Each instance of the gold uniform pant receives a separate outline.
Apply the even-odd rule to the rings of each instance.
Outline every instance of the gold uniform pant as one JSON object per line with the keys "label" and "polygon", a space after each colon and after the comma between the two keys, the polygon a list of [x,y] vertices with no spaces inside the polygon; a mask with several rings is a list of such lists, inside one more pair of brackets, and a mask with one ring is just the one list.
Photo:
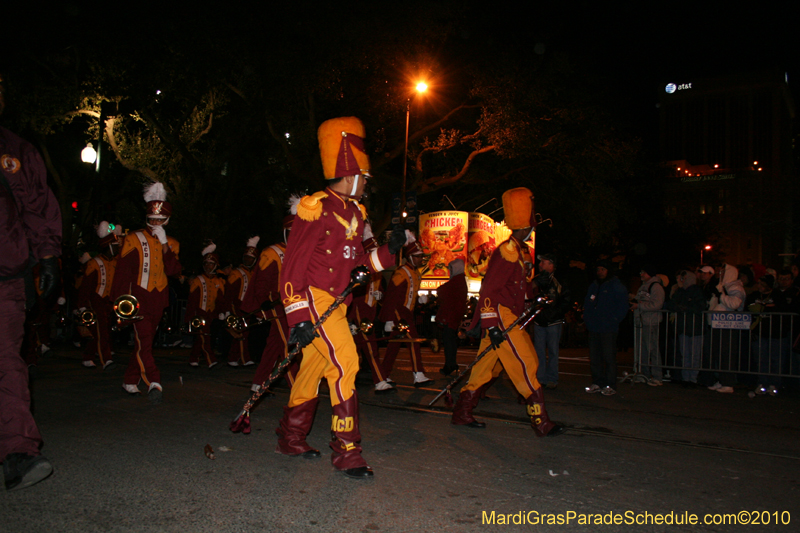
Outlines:
{"label": "gold uniform pant", "polygon": [[[500,364],[505,370],[520,394],[526,398],[541,387],[536,377],[538,366],[538,358],[532,341],[528,333],[518,327],[514,327],[508,334],[505,341],[499,347],[486,354],[471,370],[469,381],[461,390],[476,390],[500,373]],[[517,317],[508,309],[499,304],[498,309],[503,327],[507,328]],[[491,344],[487,334],[482,340],[478,352],[479,354]]]}
{"label": "gold uniform pant", "polygon": [[[303,348],[303,358],[293,386],[291,390],[288,406],[290,408],[300,405],[317,397],[319,384],[322,378],[327,380],[330,391],[331,402],[334,406],[349,399],[353,394],[355,387],[355,379],[359,368],[358,353],[346,318],[347,310],[346,305],[341,305],[334,311],[317,331],[320,337],[314,339],[313,343]],[[309,302],[311,313],[315,322],[330,306],[336,298],[324,291],[311,286],[311,298]]]}

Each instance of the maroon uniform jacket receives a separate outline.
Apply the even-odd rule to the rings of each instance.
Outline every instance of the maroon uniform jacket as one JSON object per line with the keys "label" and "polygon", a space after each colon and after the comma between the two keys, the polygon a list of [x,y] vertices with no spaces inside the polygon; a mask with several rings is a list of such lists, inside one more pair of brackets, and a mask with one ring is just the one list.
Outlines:
{"label": "maroon uniform jacket", "polygon": [[482,285],[471,327],[478,323],[476,319],[480,319],[481,328],[485,329],[500,325],[498,305],[502,305],[510,310],[515,316],[519,316],[525,309],[525,300],[531,290],[530,284],[527,279],[523,259],[523,245],[512,236],[496,248],[491,257]]}
{"label": "maroon uniform jacket", "polygon": [[[394,256],[388,252],[387,244],[366,254],[362,242],[366,216],[366,210],[356,201],[340,195],[329,188],[324,191],[302,198],[298,207],[297,216],[293,222],[280,281],[281,294],[289,325],[312,320],[309,304],[310,288],[314,287],[336,297],[342,293],[349,283],[351,270],[360,265],[366,265],[371,272],[380,271],[393,264]],[[352,298],[351,294],[344,303],[348,306]]]}

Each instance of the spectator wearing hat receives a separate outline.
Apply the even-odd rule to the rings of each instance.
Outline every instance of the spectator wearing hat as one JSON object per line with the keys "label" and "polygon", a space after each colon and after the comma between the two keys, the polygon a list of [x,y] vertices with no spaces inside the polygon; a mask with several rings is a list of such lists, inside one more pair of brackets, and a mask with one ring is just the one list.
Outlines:
{"label": "spectator wearing hat", "polygon": [[588,335],[592,383],[585,391],[589,393],[600,392],[605,395],[612,395],[616,393],[617,373],[617,338],[620,324],[629,310],[627,289],[612,272],[613,266],[609,260],[599,260],[596,269],[596,278],[589,287],[584,303],[584,317]]}
{"label": "spectator wearing hat", "polygon": [[112,300],[126,294],[135,297],[139,304],[138,314],[142,319],[133,322],[134,336],[134,350],[123,379],[123,389],[130,394],[141,394],[137,384],[142,380],[148,388],[148,397],[153,404],[161,403],[162,397],[161,375],[152,354],[153,341],[165,309],[169,303],[168,276],[180,276],[182,269],[179,259],[179,244],[177,240],[166,235],[165,227],[169,222],[172,211],[171,204],[166,201],[167,195],[163,184],[156,182],[145,187],[144,194],[147,209],[146,216],[146,228],[129,233],[123,241],[112,286]]}
{"label": "spectator wearing hat", "polygon": [[570,290],[556,279],[555,273],[557,266],[555,254],[542,254],[538,256],[540,272],[533,280],[541,294],[547,297],[553,302],[541,310],[534,321],[534,344],[539,360],[537,379],[547,388],[556,388],[558,381],[558,368],[559,348],[563,324],[566,313],[570,310],[572,303]]}
{"label": "spectator wearing hat", "polygon": [[639,352],[642,371],[648,379],[648,385],[655,386],[662,386],[662,364],[659,345],[659,325],[662,320],[661,312],[665,299],[665,292],[663,282],[653,265],[645,264],[640,271],[640,276],[642,283],[630,308],[634,311],[634,321],[635,347]]}

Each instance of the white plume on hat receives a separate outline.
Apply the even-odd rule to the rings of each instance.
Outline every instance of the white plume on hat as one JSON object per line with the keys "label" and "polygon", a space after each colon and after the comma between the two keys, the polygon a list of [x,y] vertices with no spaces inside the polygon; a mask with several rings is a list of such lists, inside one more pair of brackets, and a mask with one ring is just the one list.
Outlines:
{"label": "white plume on hat", "polygon": [[144,198],[145,202],[158,201],[166,201],[167,195],[166,189],[164,187],[163,183],[159,182],[155,182],[149,184],[145,186],[144,191]]}
{"label": "white plume on hat", "polygon": [[212,243],[210,243],[202,250],[201,255],[204,257],[209,254],[214,252],[216,249],[216,244]]}
{"label": "white plume on hat", "polygon": [[91,260],[93,258],[87,253],[89,252],[84,252],[82,256],[79,258],[79,262],[82,264],[84,264]]}
{"label": "white plume on hat", "polygon": [[260,239],[260,236],[255,236],[248,239],[246,246],[248,248],[256,248]]}
{"label": "white plume on hat", "polygon": [[287,207],[288,205],[291,215],[297,215],[297,208],[300,202],[302,197],[296,194],[292,194],[289,198],[287,202]]}

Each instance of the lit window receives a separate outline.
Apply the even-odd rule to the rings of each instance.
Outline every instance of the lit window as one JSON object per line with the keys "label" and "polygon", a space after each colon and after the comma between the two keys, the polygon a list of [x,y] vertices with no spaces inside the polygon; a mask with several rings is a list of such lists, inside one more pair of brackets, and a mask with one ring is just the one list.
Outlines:
{"label": "lit window", "polygon": [[705,205],[701,204],[700,207],[700,213],[701,215],[705,215],[706,214],[706,210]]}

